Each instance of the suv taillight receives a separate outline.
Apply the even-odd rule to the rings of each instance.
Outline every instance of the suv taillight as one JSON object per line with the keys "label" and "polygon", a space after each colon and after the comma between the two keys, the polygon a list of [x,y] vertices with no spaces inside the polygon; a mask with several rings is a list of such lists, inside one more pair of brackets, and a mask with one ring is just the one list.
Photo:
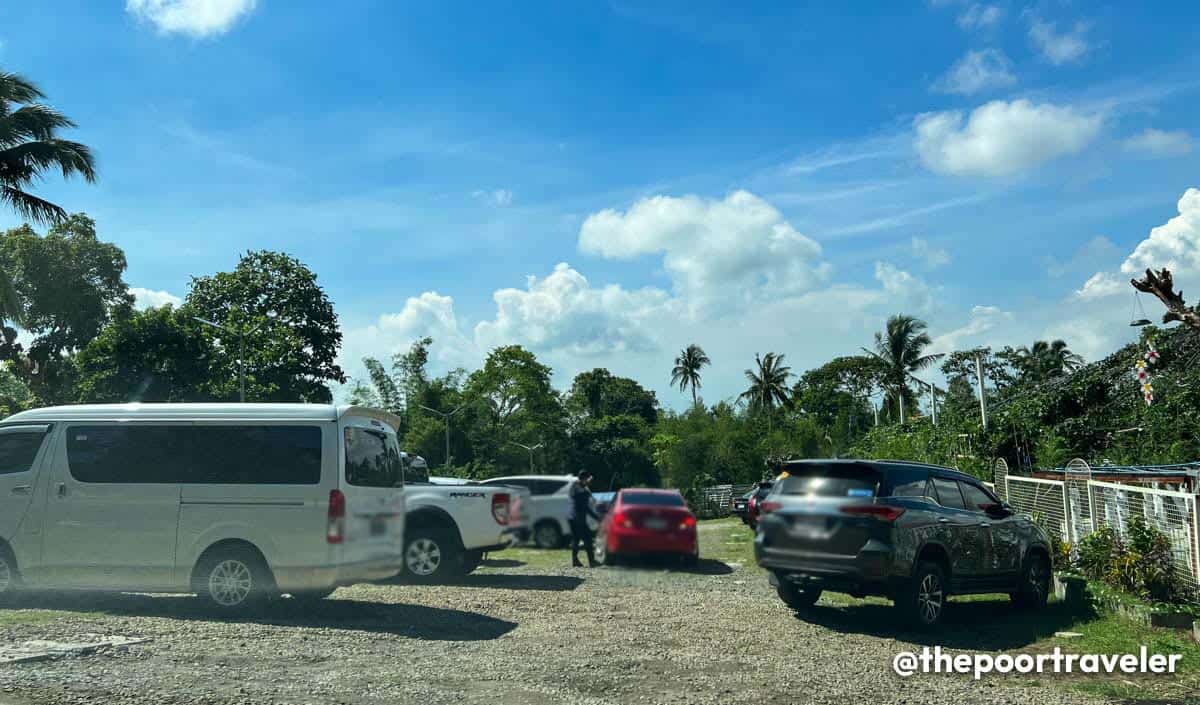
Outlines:
{"label": "suv taillight", "polygon": [[905,512],[904,508],[885,505],[869,504],[871,505],[852,505],[840,507],[840,512],[858,516],[866,516],[876,518],[888,522],[893,522],[897,519]]}
{"label": "suv taillight", "polygon": [[503,525],[507,525],[509,521],[510,497],[509,493],[498,493],[493,495],[491,508],[493,517],[498,524]]}
{"label": "suv taillight", "polygon": [[327,517],[327,544],[340,544],[344,541],[345,527],[346,501],[343,493],[337,489],[330,490]]}
{"label": "suv taillight", "polygon": [[772,500],[764,500],[759,503],[759,514],[767,514],[781,508],[782,504],[781,502]]}

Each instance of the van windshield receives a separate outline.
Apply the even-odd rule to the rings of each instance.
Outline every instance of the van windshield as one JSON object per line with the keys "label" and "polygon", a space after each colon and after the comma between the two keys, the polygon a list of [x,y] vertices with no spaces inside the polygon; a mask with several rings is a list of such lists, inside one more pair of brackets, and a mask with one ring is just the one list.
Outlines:
{"label": "van windshield", "polygon": [[349,485],[368,487],[403,487],[403,469],[399,450],[394,438],[381,431],[357,427],[346,427],[345,432],[345,450],[346,480]]}

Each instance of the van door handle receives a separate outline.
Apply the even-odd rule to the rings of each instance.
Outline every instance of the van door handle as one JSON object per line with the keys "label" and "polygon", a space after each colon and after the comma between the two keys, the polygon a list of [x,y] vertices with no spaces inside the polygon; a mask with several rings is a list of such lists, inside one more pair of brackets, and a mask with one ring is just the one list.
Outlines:
{"label": "van door handle", "polygon": [[65,497],[67,494],[67,488],[65,483],[57,483],[57,495],[60,497]]}
{"label": "van door handle", "polygon": [[25,495],[30,493],[31,487],[30,485],[20,485],[14,486],[11,490],[11,494],[16,495]]}

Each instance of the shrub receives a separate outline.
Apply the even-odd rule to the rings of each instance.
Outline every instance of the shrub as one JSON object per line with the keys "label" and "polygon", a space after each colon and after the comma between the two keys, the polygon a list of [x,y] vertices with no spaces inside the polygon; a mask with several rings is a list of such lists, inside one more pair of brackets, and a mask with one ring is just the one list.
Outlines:
{"label": "shrub", "polygon": [[1129,538],[1129,550],[1128,557],[1136,561],[1135,580],[1130,590],[1139,596],[1158,601],[1170,601],[1176,598],[1179,588],[1173,568],[1173,556],[1170,541],[1166,534],[1157,528],[1149,524],[1140,516],[1133,516],[1127,521],[1126,526]]}
{"label": "shrub", "polygon": [[1102,526],[1079,541],[1078,548],[1078,567],[1083,574],[1090,579],[1101,581],[1106,581],[1110,576],[1116,555],[1124,551],[1119,537],[1110,526]]}

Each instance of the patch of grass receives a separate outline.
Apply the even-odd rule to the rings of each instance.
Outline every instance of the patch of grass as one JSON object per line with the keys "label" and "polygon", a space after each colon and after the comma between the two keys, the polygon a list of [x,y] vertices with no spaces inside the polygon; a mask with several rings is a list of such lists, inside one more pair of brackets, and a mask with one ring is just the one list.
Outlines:
{"label": "patch of grass", "polygon": [[50,610],[32,609],[2,609],[0,613],[0,628],[7,626],[41,624],[52,622],[62,617],[63,613]]}

